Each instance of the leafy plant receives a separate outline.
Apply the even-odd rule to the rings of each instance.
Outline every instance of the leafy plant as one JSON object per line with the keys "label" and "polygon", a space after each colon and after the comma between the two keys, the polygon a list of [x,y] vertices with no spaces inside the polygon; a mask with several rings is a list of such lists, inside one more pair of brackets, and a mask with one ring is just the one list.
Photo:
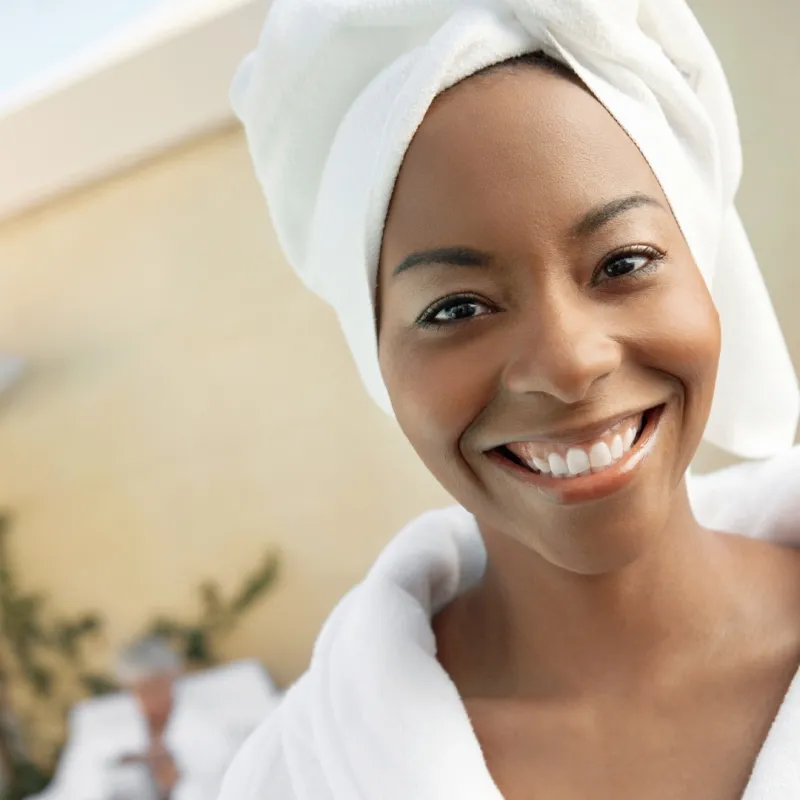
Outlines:
{"label": "leafy plant", "polygon": [[52,778],[52,771],[44,768],[32,761],[24,757],[17,757],[14,762],[14,768],[7,785],[2,795],[2,800],[23,800],[46,789]]}
{"label": "leafy plant", "polygon": [[[62,723],[70,706],[82,697],[100,695],[119,690],[116,682],[107,675],[89,670],[85,664],[84,647],[89,640],[102,633],[103,621],[98,614],[86,613],[73,618],[55,617],[48,613],[46,597],[39,593],[24,591],[20,586],[7,553],[8,519],[0,515],[0,767],[6,784],[0,800],[21,800],[46,788],[52,777],[64,741],[48,741],[38,728],[38,718],[26,720],[12,708],[12,687],[24,689],[32,697],[63,711]],[[190,667],[209,666],[218,662],[217,649],[220,640],[234,628],[240,618],[269,588],[277,576],[278,558],[270,553],[246,576],[240,588],[226,599],[215,581],[205,581],[198,589],[201,611],[196,619],[188,622],[161,615],[150,625],[148,632],[164,635],[176,644]],[[69,695],[64,688],[71,681],[76,690]]]}
{"label": "leafy plant", "polygon": [[202,583],[198,589],[201,611],[197,619],[189,623],[166,616],[160,616],[149,627],[147,633],[163,636],[173,642],[190,667],[210,666],[219,662],[217,648],[219,641],[235,627],[241,616],[259,600],[273,584],[278,574],[278,556],[269,552],[251,573],[246,576],[240,588],[230,598],[226,599],[217,583],[209,580]]}
{"label": "leafy plant", "polygon": [[[7,545],[9,526],[7,518],[0,517],[0,671],[0,759],[7,784],[2,800],[16,800],[43,789],[50,780],[62,742],[47,742],[33,730],[23,732],[20,717],[12,710],[11,695],[12,685],[27,691],[34,699],[48,702],[59,707],[68,707],[72,698],[66,699],[59,677],[70,676],[86,689],[111,684],[106,677],[92,673],[84,667],[83,647],[87,640],[101,633],[102,621],[97,614],[83,614],[73,619],[48,617],[45,597],[40,593],[25,592],[18,584],[8,556]],[[31,756],[32,749],[44,754],[41,762]]]}

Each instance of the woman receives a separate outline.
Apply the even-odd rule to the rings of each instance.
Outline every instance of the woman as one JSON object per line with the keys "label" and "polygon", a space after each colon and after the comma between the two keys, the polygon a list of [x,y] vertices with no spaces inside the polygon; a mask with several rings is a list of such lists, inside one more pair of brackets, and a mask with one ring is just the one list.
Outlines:
{"label": "woman", "polygon": [[[335,306],[367,386],[392,412],[426,466],[463,507],[428,514],[397,535],[363,583],[342,600],[319,636],[310,668],[238,757],[223,789],[223,799],[524,798],[787,798],[800,796],[800,677],[800,554],[758,537],[782,538],[777,515],[756,523],[766,493],[722,504],[719,491],[753,489],[753,471],[714,478],[690,501],[685,475],[701,436],[746,456],[769,456],[790,443],[797,420],[797,386],[733,203],[738,177],[738,142],[730,97],[714,53],[682,0],[549,2],[542,0],[277,1],[257,52],[243,68],[235,94],[283,247],[305,281]],[[701,518],[748,535],[732,535],[701,525]],[[797,466],[794,456],[783,458],[783,475]]]}

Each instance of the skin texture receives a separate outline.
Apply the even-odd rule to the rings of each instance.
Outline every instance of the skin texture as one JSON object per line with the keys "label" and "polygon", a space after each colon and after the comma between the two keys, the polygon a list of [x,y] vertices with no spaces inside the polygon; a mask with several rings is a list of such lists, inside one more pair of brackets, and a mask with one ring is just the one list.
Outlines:
{"label": "skin texture", "polygon": [[[800,569],[795,552],[703,529],[690,513],[683,477],[703,433],[713,393],[721,337],[715,308],[657,180],[636,147],[603,107],[581,86],[541,69],[515,67],[470,78],[438,97],[408,150],[387,216],[378,285],[380,363],[398,421],[424,463],[455,499],[475,514],[486,544],[489,564],[482,584],[456,600],[433,621],[439,657],[465,702],[492,775],[506,798],[738,797],[800,657]],[[488,455],[495,446],[532,437],[562,438],[566,432],[665,403],[657,444],[627,487],[588,502],[564,503],[524,482]],[[458,258],[433,258],[409,267],[409,255],[440,248],[459,248]],[[607,204],[633,197],[625,210],[609,217]],[[437,327],[418,323],[433,318],[456,321]]]}

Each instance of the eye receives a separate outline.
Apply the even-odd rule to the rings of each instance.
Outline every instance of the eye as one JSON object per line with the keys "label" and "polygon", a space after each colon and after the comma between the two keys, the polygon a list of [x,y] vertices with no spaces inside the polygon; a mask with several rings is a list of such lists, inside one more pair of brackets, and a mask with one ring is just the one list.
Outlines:
{"label": "eye", "polygon": [[648,274],[656,270],[665,255],[651,246],[642,246],[613,254],[607,258],[595,274],[592,281],[594,285],[606,281],[622,278],[629,276]]}
{"label": "eye", "polygon": [[439,327],[465,321],[488,314],[493,313],[493,309],[485,302],[473,296],[462,296],[446,297],[437,301],[426,309],[418,319],[417,324],[422,327]]}

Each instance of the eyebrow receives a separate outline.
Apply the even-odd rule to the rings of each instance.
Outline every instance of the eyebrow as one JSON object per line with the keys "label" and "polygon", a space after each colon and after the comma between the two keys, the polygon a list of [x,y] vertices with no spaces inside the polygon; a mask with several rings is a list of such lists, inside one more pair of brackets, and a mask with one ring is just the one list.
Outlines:
{"label": "eyebrow", "polygon": [[666,211],[664,205],[652,196],[641,193],[635,193],[630,195],[617,198],[595,208],[590,211],[571,228],[572,237],[585,238],[624,213],[643,206],[655,207]]}
{"label": "eyebrow", "polygon": [[392,275],[396,276],[409,269],[422,264],[441,264],[462,267],[488,267],[492,259],[488,253],[468,247],[443,247],[413,253],[409,255],[395,267]]}
{"label": "eyebrow", "polygon": [[[489,266],[493,259],[489,253],[467,247],[458,246],[454,247],[443,247],[415,252],[409,255],[394,268],[392,275],[396,276],[414,267],[421,265],[445,265],[472,268],[484,268]],[[570,232],[573,237],[584,238],[595,232],[616,218],[636,208],[644,206],[656,207],[666,211],[665,206],[654,197],[641,193],[636,193],[614,199],[591,210],[572,227]]]}

